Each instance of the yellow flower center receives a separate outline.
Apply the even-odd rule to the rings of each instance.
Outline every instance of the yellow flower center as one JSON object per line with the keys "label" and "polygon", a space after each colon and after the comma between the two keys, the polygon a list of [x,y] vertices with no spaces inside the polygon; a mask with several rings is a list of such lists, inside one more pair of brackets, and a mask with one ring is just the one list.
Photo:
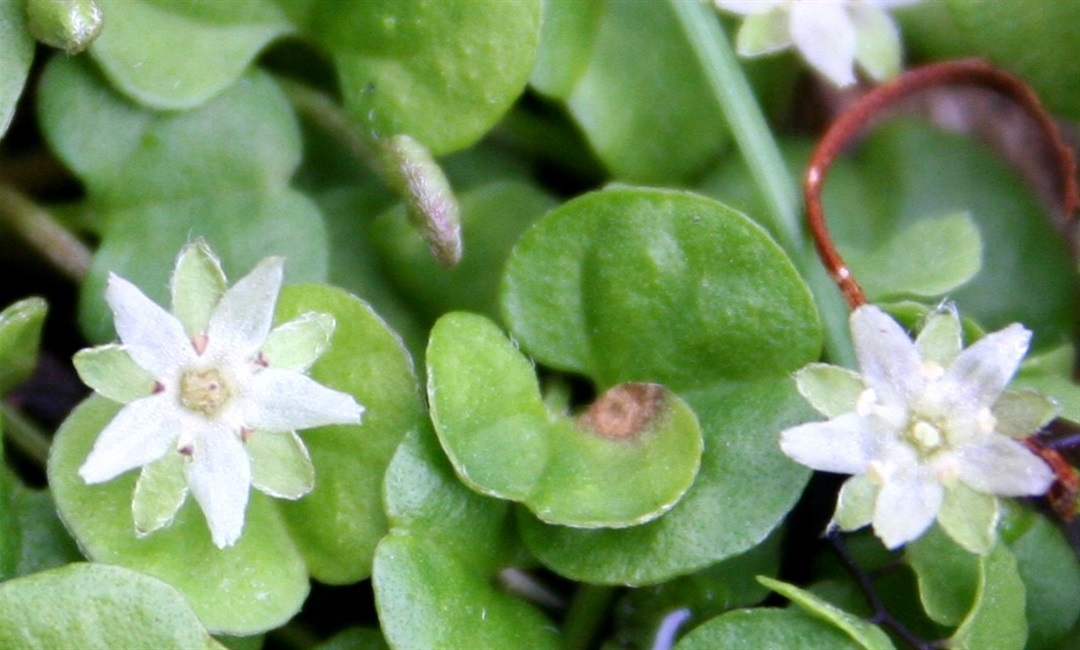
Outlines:
{"label": "yellow flower center", "polygon": [[200,370],[189,370],[184,372],[180,381],[180,400],[182,405],[188,409],[202,414],[208,417],[213,417],[220,413],[231,397],[231,390],[229,385],[218,369],[214,368]]}

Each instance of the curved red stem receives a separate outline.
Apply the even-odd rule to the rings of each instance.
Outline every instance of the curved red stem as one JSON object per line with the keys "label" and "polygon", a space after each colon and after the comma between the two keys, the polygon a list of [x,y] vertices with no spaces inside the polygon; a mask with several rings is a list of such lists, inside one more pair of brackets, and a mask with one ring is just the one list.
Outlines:
{"label": "curved red stem", "polygon": [[830,166],[843,149],[871,120],[900,99],[933,87],[942,86],[973,86],[993,90],[1011,99],[1033,119],[1052,149],[1063,190],[1062,205],[1066,219],[1075,218],[1080,202],[1076,181],[1076,164],[1071,150],[1065,143],[1056,125],[1032,90],[1019,78],[978,59],[966,59],[935,64],[913,69],[867,92],[833,122],[819,142],[812,156],[804,181],[804,195],[807,223],[822,263],[839,287],[852,310],[866,302],[865,294],[837,251],[825,223],[821,199],[822,186]]}

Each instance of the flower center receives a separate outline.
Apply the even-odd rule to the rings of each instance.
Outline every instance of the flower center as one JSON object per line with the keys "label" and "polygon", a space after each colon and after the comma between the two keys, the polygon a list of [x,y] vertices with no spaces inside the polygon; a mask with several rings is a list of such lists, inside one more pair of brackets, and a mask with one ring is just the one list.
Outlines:
{"label": "flower center", "polygon": [[202,414],[208,417],[217,416],[228,402],[231,397],[230,386],[217,368],[212,368],[203,370],[189,370],[184,372],[180,381],[180,400],[182,405],[188,409]]}

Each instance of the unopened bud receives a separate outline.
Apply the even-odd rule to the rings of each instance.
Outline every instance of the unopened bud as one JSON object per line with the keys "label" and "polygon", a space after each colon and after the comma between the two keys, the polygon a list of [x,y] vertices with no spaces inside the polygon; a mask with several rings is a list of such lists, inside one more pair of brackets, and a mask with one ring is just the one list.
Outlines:
{"label": "unopened bud", "polygon": [[103,13],[95,0],[28,0],[27,5],[28,29],[37,40],[47,45],[65,50],[69,55],[84,51],[100,33],[103,23]]}

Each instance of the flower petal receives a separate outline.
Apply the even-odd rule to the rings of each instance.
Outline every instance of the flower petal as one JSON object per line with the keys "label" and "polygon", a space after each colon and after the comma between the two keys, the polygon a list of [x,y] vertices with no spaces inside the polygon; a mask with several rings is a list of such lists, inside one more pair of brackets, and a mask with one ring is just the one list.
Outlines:
{"label": "flower petal", "polygon": [[790,11],[790,28],[793,40],[807,62],[835,84],[842,87],[855,83],[854,66],[856,50],[856,34],[844,0],[817,0],[813,2],[793,2]]}
{"label": "flower petal", "polygon": [[167,395],[157,394],[134,401],[120,410],[99,435],[90,453],[78,472],[86,483],[93,484],[107,481],[131,469],[145,465],[160,458],[173,449],[182,426],[176,416],[176,407]]}
{"label": "flower petal", "polygon": [[273,497],[288,499],[298,499],[312,490],[314,486],[314,468],[307,450],[302,441],[293,431],[279,432],[256,431],[248,438],[246,445],[252,468],[252,484],[261,491]]}
{"label": "flower petal", "polygon": [[859,474],[864,472],[871,457],[879,434],[873,428],[873,421],[853,413],[849,413],[825,422],[811,422],[787,429],[782,432],[780,446],[784,453],[799,463],[820,471],[848,474]]}
{"label": "flower petal", "polygon": [[875,392],[879,400],[890,405],[907,405],[922,386],[923,378],[919,371],[921,359],[913,342],[897,322],[876,306],[864,305],[853,312],[850,319],[851,330],[856,353],[864,380]]}
{"label": "flower petal", "polygon": [[336,324],[332,314],[309,312],[303,314],[276,328],[270,332],[261,351],[266,362],[273,367],[299,371],[307,370],[322,354],[328,346]]}
{"label": "flower petal", "polygon": [[952,304],[931,312],[916,339],[915,344],[922,360],[937,363],[944,369],[950,365],[962,349],[962,330],[958,312]]}
{"label": "flower petal", "polygon": [[172,315],[148,298],[133,284],[114,274],[110,274],[105,298],[114,314],[115,329],[128,352],[136,363],[159,379],[169,375],[194,357],[194,350],[180,322]]}
{"label": "flower petal", "polygon": [[873,525],[875,533],[889,549],[894,549],[917,538],[930,527],[939,512],[945,491],[929,468],[921,466],[910,466],[893,475],[880,490],[875,507]]}
{"label": "flower petal", "polygon": [[958,399],[967,400],[972,404],[990,406],[996,401],[1016,372],[1028,348],[1032,332],[1015,323],[1002,330],[989,334],[961,352],[949,367],[942,381]]}
{"label": "flower petal", "polygon": [[896,75],[900,71],[902,50],[899,31],[891,17],[883,10],[870,5],[854,3],[849,8],[856,34],[856,61],[875,81],[883,81]]}
{"label": "flower petal", "polygon": [[241,407],[245,425],[252,429],[281,432],[337,424],[359,424],[364,409],[348,394],[333,390],[300,373],[276,368],[269,368],[254,375]]}
{"label": "flower petal", "polygon": [[736,37],[736,50],[739,55],[745,57],[753,57],[773,53],[786,49],[792,45],[789,23],[789,16],[787,12],[777,11],[747,16],[741,25]]}
{"label": "flower petal", "polygon": [[750,15],[764,13],[776,8],[782,7],[787,0],[714,0],[716,6],[720,9],[730,12],[742,15]]}
{"label": "flower petal", "polygon": [[954,541],[970,552],[981,555],[988,553],[997,539],[996,529],[999,516],[999,503],[996,497],[972,489],[963,483],[959,482],[946,490],[945,497],[938,518],[939,525]]}
{"label": "flower petal", "polygon": [[111,400],[125,404],[152,394],[154,390],[155,378],[133,360],[125,346],[113,344],[80,350],[73,356],[73,364],[81,380],[96,392]]}
{"label": "flower petal", "polygon": [[185,465],[185,473],[192,493],[204,514],[211,532],[213,543],[222,549],[235,543],[242,533],[251,482],[251,468],[245,448],[237,435],[222,427],[209,426],[196,438],[192,451],[191,461]]}
{"label": "flower petal", "polygon": [[830,523],[830,528],[834,525],[845,531],[850,531],[858,529],[871,523],[873,519],[876,500],[880,487],[865,474],[859,474],[848,479],[842,486],[837,501],[836,510]]}
{"label": "flower petal", "polygon": [[1019,442],[1000,436],[995,436],[984,442],[969,444],[957,450],[956,456],[959,479],[977,491],[1004,496],[1032,496],[1044,494],[1054,480],[1054,474],[1045,462]]}
{"label": "flower petal", "polygon": [[180,453],[170,452],[158,460],[144,466],[136,483],[133,496],[132,509],[137,535],[141,537],[170,524],[187,497],[187,485],[184,474],[184,458]]}
{"label": "flower petal", "polygon": [[254,358],[266,339],[271,327],[274,309],[283,278],[283,258],[271,257],[262,260],[251,272],[226,291],[214,310],[207,329],[207,345],[206,356],[228,355],[237,358]]}
{"label": "flower petal", "polygon": [[811,363],[796,372],[795,378],[799,392],[815,409],[828,417],[835,417],[854,411],[860,396],[867,387],[860,375],[846,368],[822,363]]}
{"label": "flower petal", "polygon": [[206,333],[210,317],[226,289],[226,279],[219,260],[213,253],[205,241],[201,239],[186,246],[181,252],[171,279],[172,311],[184,326],[189,337],[193,338],[197,335]]}

